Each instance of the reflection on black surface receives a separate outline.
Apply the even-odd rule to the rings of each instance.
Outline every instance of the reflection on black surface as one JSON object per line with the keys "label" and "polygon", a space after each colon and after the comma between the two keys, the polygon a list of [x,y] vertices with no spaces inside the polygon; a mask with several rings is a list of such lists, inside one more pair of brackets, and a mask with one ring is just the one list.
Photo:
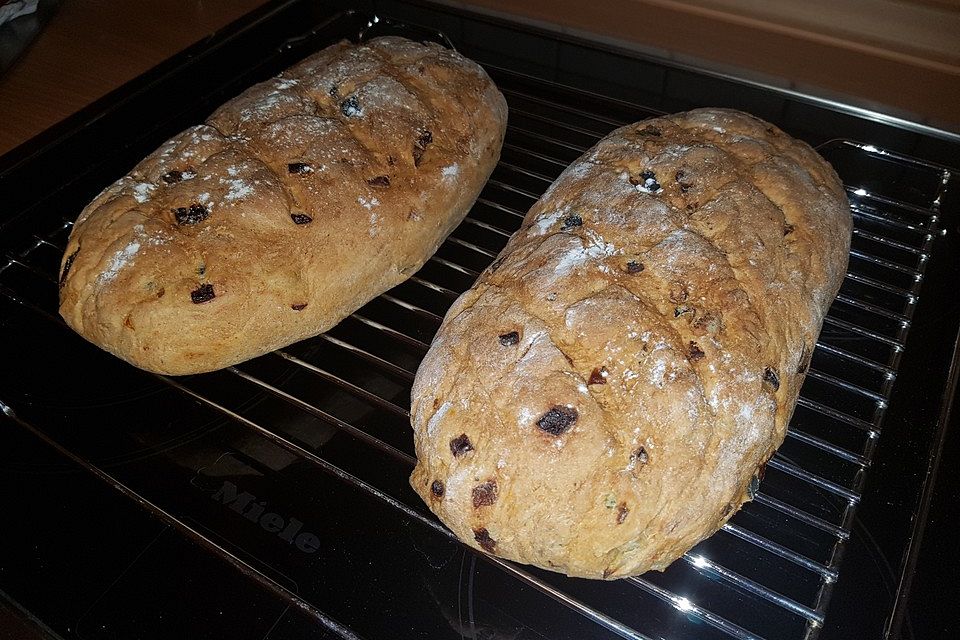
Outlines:
{"label": "reflection on black surface", "polygon": [[[780,95],[648,62],[392,2],[390,10],[442,28],[462,52],[499,65],[491,72],[508,97],[512,115],[503,158],[470,217],[417,275],[324,335],[224,371],[170,381],[131,368],[83,341],[57,320],[55,275],[71,218],[92,195],[166,136],[199,119],[230,94],[366,23],[362,15],[342,17],[284,48],[279,43],[321,23],[322,8],[299,1],[284,15],[191,62],[182,70],[117,104],[115,111],[73,135],[48,154],[0,176],[0,198],[12,217],[1,236],[0,289],[1,362],[0,398],[23,420],[161,508],[166,525],[182,523],[296,595],[285,601],[88,476],[4,417],[0,453],[10,512],[32,514],[11,524],[9,542],[0,552],[0,587],[67,637],[333,637],[332,632],[290,604],[307,602],[362,637],[557,638],[613,637],[606,625],[622,624],[623,635],[678,638],[798,638],[815,634],[836,575],[841,603],[851,576],[876,589],[869,606],[845,604],[874,622],[889,608],[893,578],[924,464],[935,391],[918,372],[934,365],[936,334],[915,329],[929,319],[955,320],[956,301],[921,314],[931,285],[943,296],[950,267],[933,244],[940,215],[930,210],[941,195],[938,171],[836,141],[821,148],[849,186],[856,227],[850,271],[822,335],[786,441],[766,473],[760,495],[719,532],[663,573],[609,583],[572,579],[529,568],[529,578],[484,559],[451,539],[407,484],[414,454],[407,413],[412,376],[447,307],[501,248],[530,205],[571,159],[612,128],[660,112],[711,104],[745,108],[816,144],[841,135],[908,152],[921,145],[934,157],[948,148],[912,134],[813,107]],[[864,491],[868,476],[897,479],[886,492],[894,512],[866,504],[855,522],[851,505]],[[601,99],[524,77],[529,73],[644,105]],[[919,290],[918,280],[928,269],[941,275]],[[840,565],[841,542],[850,534],[847,563]],[[163,97],[193,95],[192,103]]]}

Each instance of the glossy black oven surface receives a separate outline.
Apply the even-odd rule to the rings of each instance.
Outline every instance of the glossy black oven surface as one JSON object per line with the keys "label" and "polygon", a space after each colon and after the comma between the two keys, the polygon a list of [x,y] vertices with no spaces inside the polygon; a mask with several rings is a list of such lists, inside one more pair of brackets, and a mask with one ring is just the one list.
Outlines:
{"label": "glossy black oven surface", "polygon": [[[956,544],[944,544],[956,493],[957,436],[949,428],[958,329],[957,276],[956,139],[846,108],[447,9],[404,3],[323,4],[297,0],[272,4],[185,52],[0,160],[0,455],[4,520],[0,550],[0,629],[64,638],[593,638],[748,639],[932,637],[950,628],[949,603],[956,580],[945,567],[957,558]],[[414,456],[408,418],[410,381],[447,307],[494,258],[531,204],[564,167],[606,132],[651,115],[707,105],[745,108],[814,145],[836,168],[847,188],[856,224],[848,276],[826,322],[786,441],[770,464],[756,501],[666,571],[608,583],[574,579],[477,555],[451,538],[406,484]],[[157,145],[251,84],[340,38],[359,40],[388,32],[439,41],[483,63],[509,100],[510,120],[502,160],[469,217],[414,278],[368,304],[327,334],[220,372],[181,378],[158,377],[132,368],[74,336],[57,317],[57,270],[71,222],[85,203]]]}

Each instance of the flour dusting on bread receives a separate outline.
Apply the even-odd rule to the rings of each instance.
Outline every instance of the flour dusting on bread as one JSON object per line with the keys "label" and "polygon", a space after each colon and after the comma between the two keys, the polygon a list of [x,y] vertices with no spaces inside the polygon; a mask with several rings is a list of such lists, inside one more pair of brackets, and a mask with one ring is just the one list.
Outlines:
{"label": "flour dusting on bread", "polygon": [[506,123],[506,101],[479,65],[441,46],[385,36],[360,45],[340,43],[311,56],[276,77],[251,87],[216,110],[206,121],[171,138],[91,202],[76,220],[62,264],[61,315],[81,336],[138,366],[163,373],[190,374],[221,368],[325,331],[375,296],[406,279],[421,266],[467,213],[498,159]]}
{"label": "flour dusting on bread", "polygon": [[[829,166],[808,147],[754,117],[728,110],[698,110],[640,122],[612,132],[565,170],[527,214],[523,225],[494,263],[450,309],[418,373],[410,400],[418,462],[410,481],[431,508],[463,541],[489,553],[577,576],[610,579],[663,568],[724,523],[751,495],[764,464],[782,441],[806,370],[797,362],[809,357],[828,306],[843,281],[852,223],[841,184]],[[467,437],[473,446],[468,456],[450,455],[450,441]],[[438,497],[428,487],[452,479],[455,488]],[[454,411],[436,409],[466,397],[470,408]]]}

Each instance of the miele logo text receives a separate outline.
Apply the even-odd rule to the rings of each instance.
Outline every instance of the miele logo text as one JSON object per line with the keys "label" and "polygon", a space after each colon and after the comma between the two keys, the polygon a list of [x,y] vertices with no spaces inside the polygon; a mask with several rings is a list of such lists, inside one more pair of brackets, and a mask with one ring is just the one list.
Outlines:
{"label": "miele logo text", "polygon": [[297,549],[305,553],[314,553],[320,548],[320,541],[317,536],[309,532],[301,532],[304,523],[292,517],[288,520],[276,513],[267,511],[267,504],[257,500],[256,496],[246,491],[240,491],[235,483],[225,480],[219,490],[211,494],[211,498],[230,508],[252,522],[258,523],[261,528],[288,543],[295,545]]}

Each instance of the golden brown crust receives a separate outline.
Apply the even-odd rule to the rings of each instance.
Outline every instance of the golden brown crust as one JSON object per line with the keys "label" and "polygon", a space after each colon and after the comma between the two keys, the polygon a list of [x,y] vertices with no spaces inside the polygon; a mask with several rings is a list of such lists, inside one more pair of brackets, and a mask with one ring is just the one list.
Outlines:
{"label": "golden brown crust", "polygon": [[376,39],[362,46],[338,44],[313,55],[269,81],[254,86],[216,110],[205,123],[173,137],[88,205],[77,219],[63,261],[60,312],[70,326],[92,342],[142,368],[174,375],[218,369],[324,331],[372,298],[400,282],[419,269],[468,211],[497,161],[505,128],[507,104],[480,66],[445,48],[391,37]]}
{"label": "golden brown crust", "polygon": [[411,396],[418,463],[410,482],[432,509],[465,542],[504,557],[577,576],[610,579],[663,568],[723,524],[747,498],[751,479],[782,442],[822,320],[845,275],[852,223],[841,184],[832,169],[813,150],[766,123],[740,112],[704,109],[646,121],[614,131],[567,169],[530,211],[498,259],[450,309],[419,371]]}

